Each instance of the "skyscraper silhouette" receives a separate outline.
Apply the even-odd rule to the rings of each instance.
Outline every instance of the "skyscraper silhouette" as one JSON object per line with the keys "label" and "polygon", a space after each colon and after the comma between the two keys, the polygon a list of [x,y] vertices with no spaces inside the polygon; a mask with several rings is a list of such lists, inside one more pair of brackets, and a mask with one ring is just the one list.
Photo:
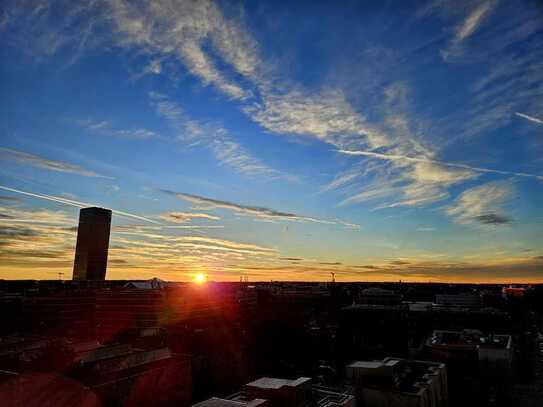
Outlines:
{"label": "skyscraper silhouette", "polygon": [[80,209],[80,214],[77,239],[73,275],[73,280],[105,280],[108,253],[111,219],[112,214],[111,210],[95,207]]}

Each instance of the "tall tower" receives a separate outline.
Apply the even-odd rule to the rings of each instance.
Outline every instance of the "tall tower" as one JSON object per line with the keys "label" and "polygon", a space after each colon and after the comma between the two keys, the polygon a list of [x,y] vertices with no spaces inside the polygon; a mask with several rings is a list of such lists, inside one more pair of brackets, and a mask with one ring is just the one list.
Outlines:
{"label": "tall tower", "polygon": [[111,219],[112,214],[111,210],[96,207],[82,208],[80,213],[76,249],[73,273],[73,280],[105,280],[107,264]]}

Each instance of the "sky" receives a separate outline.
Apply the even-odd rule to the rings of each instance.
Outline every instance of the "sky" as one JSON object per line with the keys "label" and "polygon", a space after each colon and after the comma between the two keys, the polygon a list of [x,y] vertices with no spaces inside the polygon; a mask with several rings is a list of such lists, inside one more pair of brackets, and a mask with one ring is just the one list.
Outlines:
{"label": "sky", "polygon": [[5,0],[0,17],[0,279],[71,279],[79,208],[96,204],[114,210],[107,279],[191,280],[196,273],[206,273],[210,280],[288,280],[343,281],[543,282],[543,5],[537,1],[261,1],[87,0]]}

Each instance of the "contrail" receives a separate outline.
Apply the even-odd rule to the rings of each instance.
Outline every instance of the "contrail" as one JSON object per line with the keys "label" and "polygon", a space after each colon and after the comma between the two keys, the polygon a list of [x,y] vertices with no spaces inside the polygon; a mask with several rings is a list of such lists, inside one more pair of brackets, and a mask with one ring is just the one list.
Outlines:
{"label": "contrail", "polygon": [[543,120],[518,112],[516,112],[515,115],[516,115],[523,118],[528,120],[539,124],[543,124]]}
{"label": "contrail", "polygon": [[425,158],[419,158],[393,154],[385,154],[366,151],[337,150],[343,154],[357,156],[364,156],[376,158],[384,160],[429,163],[441,165],[450,167],[459,168],[485,173],[492,173],[504,175],[509,175],[523,177],[535,178],[543,181],[543,175],[532,174],[528,173],[506,171],[477,167],[473,167],[468,165],[449,162]]}
{"label": "contrail", "polygon": [[[0,189],[21,194],[51,201],[63,204],[77,207],[82,208],[95,205],[50,195],[33,193],[12,188],[0,185]],[[145,217],[121,211],[116,210],[112,210],[112,212],[120,216],[135,219],[141,220],[159,225],[162,224],[161,223]]]}

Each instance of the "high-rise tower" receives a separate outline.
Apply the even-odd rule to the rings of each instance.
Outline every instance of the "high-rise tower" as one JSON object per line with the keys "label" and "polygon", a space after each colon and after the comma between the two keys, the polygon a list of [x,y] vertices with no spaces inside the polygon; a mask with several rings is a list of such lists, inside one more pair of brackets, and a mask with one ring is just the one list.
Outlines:
{"label": "high-rise tower", "polygon": [[111,210],[96,207],[82,208],[80,213],[76,249],[73,273],[73,280],[105,280],[107,264],[111,219],[112,214]]}

